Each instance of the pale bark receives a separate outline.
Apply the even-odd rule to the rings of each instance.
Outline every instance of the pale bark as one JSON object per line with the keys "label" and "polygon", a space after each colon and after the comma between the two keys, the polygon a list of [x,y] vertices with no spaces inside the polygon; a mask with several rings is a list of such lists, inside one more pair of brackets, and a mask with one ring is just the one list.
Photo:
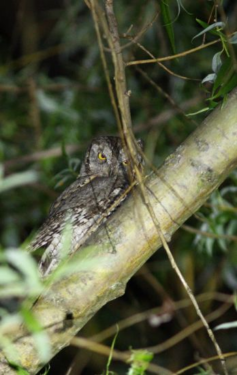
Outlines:
{"label": "pale bark", "polygon": [[[71,339],[100,308],[109,301],[123,294],[128,280],[161,245],[157,230],[139,193],[139,188],[135,188],[134,192],[108,220],[106,226],[102,226],[91,238],[86,247],[82,249],[72,258],[72,262],[77,262],[78,271],[70,276],[54,283],[50,287],[34,306],[33,311],[47,331],[52,345],[54,355],[64,347],[69,344]],[[145,180],[147,196],[151,203],[163,232],[168,241],[181,224],[197,210],[237,165],[237,89],[229,97],[226,103],[214,111],[173,154],[169,156],[157,175],[153,174]],[[25,333],[23,328],[17,327],[10,335],[16,340],[15,347],[19,354],[18,363],[33,375],[43,366],[39,362],[38,355],[34,347],[34,338],[30,336],[19,337]],[[15,372],[3,363],[4,357],[0,355],[0,374],[14,374]],[[68,312],[74,319],[65,321]]]}

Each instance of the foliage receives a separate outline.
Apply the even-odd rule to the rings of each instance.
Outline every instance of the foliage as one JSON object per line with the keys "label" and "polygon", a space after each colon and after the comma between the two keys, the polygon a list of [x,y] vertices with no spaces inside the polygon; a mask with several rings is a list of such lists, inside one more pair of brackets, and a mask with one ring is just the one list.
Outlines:
{"label": "foliage", "polygon": [[109,355],[106,367],[105,375],[109,375],[112,373],[109,370],[110,365],[112,361],[113,351],[116,341],[119,331],[117,327],[117,332],[115,336],[114,337],[111,347],[110,351],[110,355]]}
{"label": "foliage", "polygon": [[[21,243],[27,242],[44,220],[52,202],[62,190],[76,178],[86,146],[94,136],[104,134],[117,134],[118,130],[110,101],[91,14],[85,3],[76,0],[56,1],[49,0],[45,6],[33,0],[31,6],[22,4],[23,9],[17,9],[12,2],[5,3],[5,9],[0,14],[0,90],[1,94],[0,133],[0,187],[1,207],[0,297],[19,298],[27,296],[28,300],[16,313],[10,315],[5,306],[1,308],[1,328],[16,321],[25,323],[29,331],[36,336],[36,344],[44,361],[49,356],[50,350],[45,336],[35,317],[28,311],[29,304],[43,288],[34,262],[31,256],[22,251]],[[123,0],[114,4],[122,43],[125,47],[123,51],[124,62],[150,59],[149,53],[156,57],[171,56],[183,52],[183,56],[161,62],[164,66],[154,63],[139,66],[145,74],[132,66],[126,66],[127,85],[131,91],[131,110],[135,135],[145,141],[145,154],[155,166],[159,166],[165,159],[192,131],[219,102],[225,103],[226,95],[237,85],[236,64],[236,6],[230,1],[222,1],[217,8],[215,2],[191,1],[184,10],[182,1],[136,1],[136,6]],[[179,264],[196,293],[213,292],[212,296],[201,305],[207,315],[222,302],[214,301],[215,293],[231,294],[237,287],[236,228],[236,191],[237,175],[235,171],[201,210],[197,217],[190,219],[188,224],[197,230],[195,234],[183,231],[177,233],[171,247]],[[183,292],[164,253],[160,252],[150,260],[143,272],[132,280],[124,297],[109,304],[84,329],[82,333],[87,336],[92,336],[117,322],[158,305],[163,306],[164,310],[160,315],[147,313],[141,322],[122,331],[116,341],[116,347],[120,350],[156,345],[175,335],[185,320],[189,326],[196,320],[190,307],[176,315],[169,302],[183,299]],[[198,345],[184,341],[163,353],[154,356],[153,362],[175,371],[192,362],[194,353],[198,350],[201,357],[213,354],[201,332],[196,338]],[[70,365],[72,352],[60,353],[56,360],[52,362],[49,374],[57,373],[60,366],[64,375]],[[86,373],[99,373],[105,368],[107,360],[94,355],[86,364]],[[236,329],[228,330],[229,338],[222,343],[226,352],[236,349]],[[229,328],[235,325],[235,311],[230,311],[230,316],[218,320],[219,327]],[[127,365],[108,360],[108,368],[119,374],[125,373]],[[136,370],[138,359],[135,350],[129,374],[145,373],[146,367]],[[108,51],[109,73],[113,78],[113,70]],[[134,39],[143,29],[145,30],[136,43]],[[169,323],[164,323],[166,314],[170,317]],[[0,330],[1,344],[5,344]],[[24,23],[19,14],[24,14]],[[192,54],[187,51],[197,48]],[[200,374],[209,372],[200,369]],[[149,356],[146,365],[152,360]],[[203,43],[203,49],[197,49]]]}
{"label": "foliage", "polygon": [[130,359],[131,365],[131,366],[127,374],[128,375],[145,375],[145,370],[147,370],[149,364],[153,358],[153,354],[149,352],[144,350],[139,350],[141,351],[133,351],[133,352]]}

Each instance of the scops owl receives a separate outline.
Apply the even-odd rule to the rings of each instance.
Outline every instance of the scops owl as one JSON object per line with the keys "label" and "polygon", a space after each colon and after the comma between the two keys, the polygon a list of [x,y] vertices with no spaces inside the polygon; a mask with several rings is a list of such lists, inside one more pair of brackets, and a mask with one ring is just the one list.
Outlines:
{"label": "scops owl", "polygon": [[[77,250],[80,246],[88,237],[114,210],[115,203],[121,201],[121,197],[126,196],[125,192],[130,184],[133,173],[133,168],[120,138],[113,136],[102,136],[93,140],[86,153],[84,161],[82,164],[79,176],[57,199],[52,206],[47,219],[31,244],[31,250],[35,250],[39,248],[46,248],[39,264],[40,273],[45,276],[52,272],[58,264],[62,256],[62,233],[68,222],[71,227],[71,241],[70,254]],[[142,158],[138,151],[136,163],[138,167],[142,165]],[[137,141],[138,148],[141,148],[141,141]]]}

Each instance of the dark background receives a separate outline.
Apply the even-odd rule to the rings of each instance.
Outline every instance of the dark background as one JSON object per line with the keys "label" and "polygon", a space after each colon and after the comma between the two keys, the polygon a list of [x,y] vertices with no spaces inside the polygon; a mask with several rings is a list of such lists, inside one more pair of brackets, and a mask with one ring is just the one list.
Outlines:
{"label": "dark background", "polygon": [[[94,136],[118,133],[104,75],[91,13],[83,1],[69,0],[9,0],[0,2],[0,157],[5,177],[28,170],[35,170],[40,173],[37,182],[10,189],[1,193],[0,208],[1,248],[18,247],[42,224],[53,201],[64,188],[76,178],[86,147]],[[133,67],[126,68],[128,88],[132,90],[131,109],[135,135],[144,141],[146,154],[157,167],[191,133],[208,113],[202,113],[188,118],[178,108],[182,107],[186,113],[199,111],[209,105],[205,101],[210,96],[211,84],[201,85],[201,80],[212,71],[212,56],[221,50],[220,43],[200,51],[165,63],[174,75],[155,64],[143,65],[142,68],[156,84],[156,89]],[[222,234],[236,235],[237,217],[236,181],[237,175],[235,171],[202,209],[199,216],[190,219],[188,225],[195,229],[219,235],[219,239],[193,234],[181,229],[175,235],[170,246],[182,272],[196,295],[209,292],[210,296],[207,302],[200,304],[205,315],[221,307],[228,295],[233,293],[237,286],[236,251],[236,242],[221,238]],[[187,297],[163,250],[159,250],[129,283],[125,296],[108,304],[86,325],[79,334],[89,338],[121,320],[154,307],[162,307],[159,315],[147,313],[146,320],[120,331],[114,348],[121,350],[149,347],[163,342],[198,320],[192,307],[174,310],[170,303]],[[121,36],[134,24],[130,34],[134,36],[158,14],[157,18],[139,41],[146,49],[158,57],[173,55],[158,1],[138,1],[134,2],[120,1],[114,3]],[[213,23],[212,8],[215,2],[198,0],[194,2],[184,2],[185,10],[181,8],[179,13],[176,1],[170,2],[170,11],[175,38],[176,51],[181,52],[194,48],[202,43],[203,36],[192,40],[202,29],[195,19]],[[153,362],[175,371],[203,357],[216,355],[204,329],[192,334],[191,328],[190,336],[153,358]],[[49,374],[64,375],[72,365],[71,374],[101,374],[106,366],[107,358],[85,350],[68,347],[58,354],[50,365]],[[227,331],[217,331],[216,335],[224,352],[237,350],[236,329]],[[237,1],[225,1],[220,13],[228,18],[228,32],[235,32],[237,13]],[[131,46],[123,51],[125,61],[150,58],[136,46]],[[233,308],[212,323],[213,327],[222,322],[235,321],[236,313]],[[129,365],[113,361],[110,369],[119,374],[125,374]],[[166,311],[170,321],[157,323],[156,318],[161,318]],[[229,362],[230,368],[237,368],[236,362],[232,358]],[[113,69],[109,54],[107,53],[112,78]],[[113,336],[103,342],[110,347]],[[214,40],[215,36],[207,34],[207,42]],[[183,80],[174,74],[187,77]],[[233,61],[236,52],[233,45]],[[128,43],[123,37],[121,43]]]}

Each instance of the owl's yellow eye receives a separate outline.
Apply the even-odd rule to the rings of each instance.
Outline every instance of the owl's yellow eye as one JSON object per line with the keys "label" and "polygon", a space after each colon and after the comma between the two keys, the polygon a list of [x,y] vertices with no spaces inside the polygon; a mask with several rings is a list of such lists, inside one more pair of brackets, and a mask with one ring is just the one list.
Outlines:
{"label": "owl's yellow eye", "polygon": [[127,166],[128,164],[128,160],[125,160],[122,162],[124,166]]}
{"label": "owl's yellow eye", "polygon": [[103,153],[99,152],[98,155],[98,159],[102,161],[106,161],[107,159],[105,155]]}

